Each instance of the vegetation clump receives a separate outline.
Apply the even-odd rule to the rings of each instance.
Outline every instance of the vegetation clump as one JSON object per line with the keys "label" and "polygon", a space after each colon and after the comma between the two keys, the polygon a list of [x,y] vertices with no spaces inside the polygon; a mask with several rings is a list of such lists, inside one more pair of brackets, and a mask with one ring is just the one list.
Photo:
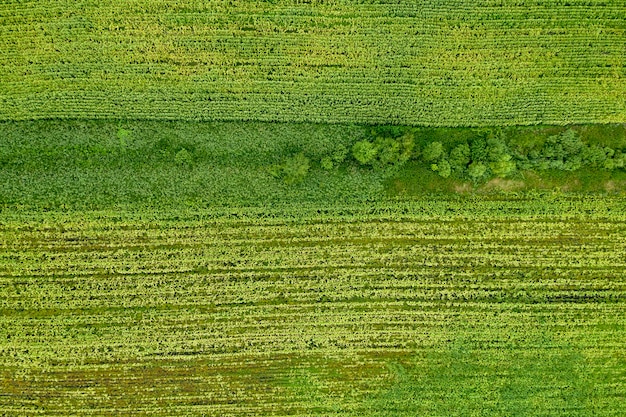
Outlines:
{"label": "vegetation clump", "polygon": [[290,185],[301,183],[305,178],[310,168],[310,160],[301,152],[287,158],[280,164],[274,165],[270,168],[270,172],[274,177],[282,180],[285,184]]}

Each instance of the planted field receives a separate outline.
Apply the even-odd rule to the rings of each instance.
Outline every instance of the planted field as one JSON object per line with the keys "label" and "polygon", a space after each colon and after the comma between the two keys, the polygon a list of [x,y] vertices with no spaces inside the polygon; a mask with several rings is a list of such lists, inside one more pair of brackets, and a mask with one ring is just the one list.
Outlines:
{"label": "planted field", "polygon": [[620,416],[626,399],[626,202],[619,197],[574,197],[500,201],[470,199],[389,203],[366,206],[302,206],[296,208],[112,212],[53,212],[3,211],[0,219],[0,415],[234,415],[465,416],[469,415]]}
{"label": "planted field", "polygon": [[366,1],[167,1],[141,0],[130,2],[106,1],[7,1],[0,5],[0,120],[43,118],[121,118],[195,120],[240,120],[387,123],[451,126],[553,123],[625,122],[626,104],[624,100],[626,10],[623,0],[523,1]]}

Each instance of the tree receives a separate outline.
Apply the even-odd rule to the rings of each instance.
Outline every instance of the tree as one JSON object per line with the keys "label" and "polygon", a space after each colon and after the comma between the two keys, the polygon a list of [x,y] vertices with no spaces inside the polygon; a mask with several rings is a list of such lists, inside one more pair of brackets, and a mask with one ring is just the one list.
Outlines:
{"label": "tree", "polygon": [[373,142],[366,140],[355,143],[352,149],[352,155],[361,165],[372,165],[377,168],[383,169],[402,164],[411,158],[414,146],[413,136],[410,134],[406,134],[398,138],[386,136],[382,136],[375,138]]}
{"label": "tree", "polygon": [[190,166],[192,163],[192,155],[187,149],[183,148],[176,153],[174,157],[175,163],[180,166]]}
{"label": "tree", "polygon": [[461,171],[465,169],[470,162],[470,146],[466,143],[458,145],[450,152],[449,162],[452,168],[456,170]]}
{"label": "tree", "polygon": [[344,162],[345,159],[348,153],[348,149],[343,145],[339,144],[336,148],[332,155],[332,159],[335,164],[339,165]]}
{"label": "tree", "polygon": [[559,136],[559,141],[561,144],[565,154],[569,156],[572,155],[576,155],[580,153],[584,146],[584,144],[581,139],[577,132],[571,129],[568,129]]}
{"label": "tree", "polygon": [[355,143],[352,148],[352,155],[360,164],[364,165],[371,164],[377,156],[378,150],[376,146],[373,143],[366,140],[362,140]]}
{"label": "tree", "polygon": [[506,177],[515,171],[516,167],[515,162],[511,160],[511,155],[506,154],[501,157],[500,161],[490,162],[489,166],[493,174],[497,176],[502,178]]}
{"label": "tree", "polygon": [[377,157],[376,161],[381,168],[390,165],[396,164],[400,162],[400,155],[401,153],[400,142],[392,138],[388,137],[382,137],[375,140],[374,144],[378,150]]}
{"label": "tree", "polygon": [[422,153],[422,157],[426,162],[430,162],[435,161],[439,159],[443,156],[444,151],[442,143],[438,141],[436,141],[428,144],[424,149]]}
{"label": "tree", "polygon": [[487,144],[485,138],[480,136],[475,138],[471,141],[470,146],[471,160],[475,162],[480,161],[484,162],[488,159],[487,148]]}
{"label": "tree", "polygon": [[406,134],[398,138],[384,137],[376,138],[374,144],[378,150],[377,159],[376,161],[381,168],[403,164],[411,158],[414,146],[413,136],[410,134]]}
{"label": "tree", "polygon": [[443,159],[437,164],[438,166],[438,174],[443,178],[448,178],[451,174],[451,166],[447,159]]}
{"label": "tree", "polygon": [[486,142],[486,151],[489,162],[499,162],[507,158],[507,156],[509,161],[511,158],[509,154],[508,149],[502,138],[498,136],[490,137]]}
{"label": "tree", "polygon": [[334,167],[333,159],[330,157],[326,156],[321,159],[321,167],[325,170],[329,171],[333,169]]}
{"label": "tree", "polygon": [[468,173],[471,178],[475,181],[477,181],[482,178],[485,174],[487,170],[487,169],[486,165],[481,162],[474,162],[469,165],[468,169]]}
{"label": "tree", "polygon": [[586,165],[590,165],[593,167],[597,167],[602,166],[607,158],[607,151],[603,148],[597,145],[594,145],[583,148],[581,155],[583,161]]}

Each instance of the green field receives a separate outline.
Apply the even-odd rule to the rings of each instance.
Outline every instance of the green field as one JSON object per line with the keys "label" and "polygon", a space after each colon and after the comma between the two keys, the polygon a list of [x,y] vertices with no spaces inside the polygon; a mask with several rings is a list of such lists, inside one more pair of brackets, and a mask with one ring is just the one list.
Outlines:
{"label": "green field", "polygon": [[567,417],[624,417],[626,408],[626,0],[127,0],[4,0],[0,2],[0,416],[120,416]]}
{"label": "green field", "polygon": [[26,1],[7,0],[0,3],[0,121],[49,118],[110,118],[192,120],[244,120],[367,123],[450,126],[592,123],[625,122],[626,100],[624,95],[626,10],[623,0],[520,1],[502,0],[473,2],[457,0],[421,2],[413,0],[381,1],[214,0],[177,2],[156,0],[136,0],[131,2],[58,0]]}
{"label": "green field", "polygon": [[247,416],[255,415],[440,416],[622,416],[626,399],[626,199],[614,197],[573,197],[496,200],[467,199],[350,205],[304,205],[267,208],[227,208],[216,210],[1,211],[0,220],[0,415],[176,415]]}

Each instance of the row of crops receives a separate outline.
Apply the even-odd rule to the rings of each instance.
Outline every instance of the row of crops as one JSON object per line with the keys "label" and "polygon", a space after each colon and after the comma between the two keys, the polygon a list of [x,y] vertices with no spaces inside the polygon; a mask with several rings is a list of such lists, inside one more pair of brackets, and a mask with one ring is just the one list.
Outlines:
{"label": "row of crops", "polygon": [[626,201],[622,198],[572,196],[523,200],[429,200],[368,205],[306,205],[251,209],[55,212],[3,211],[0,219],[0,415],[351,415],[401,416],[524,415],[620,416],[626,397],[626,280]]}
{"label": "row of crops", "polygon": [[129,4],[102,0],[79,2],[66,0],[28,2],[9,0],[0,6],[0,120],[43,118],[126,118],[208,120],[242,120],[389,123],[457,126],[589,122],[622,122],[626,116],[626,107],[623,97],[626,14],[622,0],[550,1],[458,1],[418,2],[405,0],[392,2],[358,1],[190,1],[182,2],[141,0]]}

